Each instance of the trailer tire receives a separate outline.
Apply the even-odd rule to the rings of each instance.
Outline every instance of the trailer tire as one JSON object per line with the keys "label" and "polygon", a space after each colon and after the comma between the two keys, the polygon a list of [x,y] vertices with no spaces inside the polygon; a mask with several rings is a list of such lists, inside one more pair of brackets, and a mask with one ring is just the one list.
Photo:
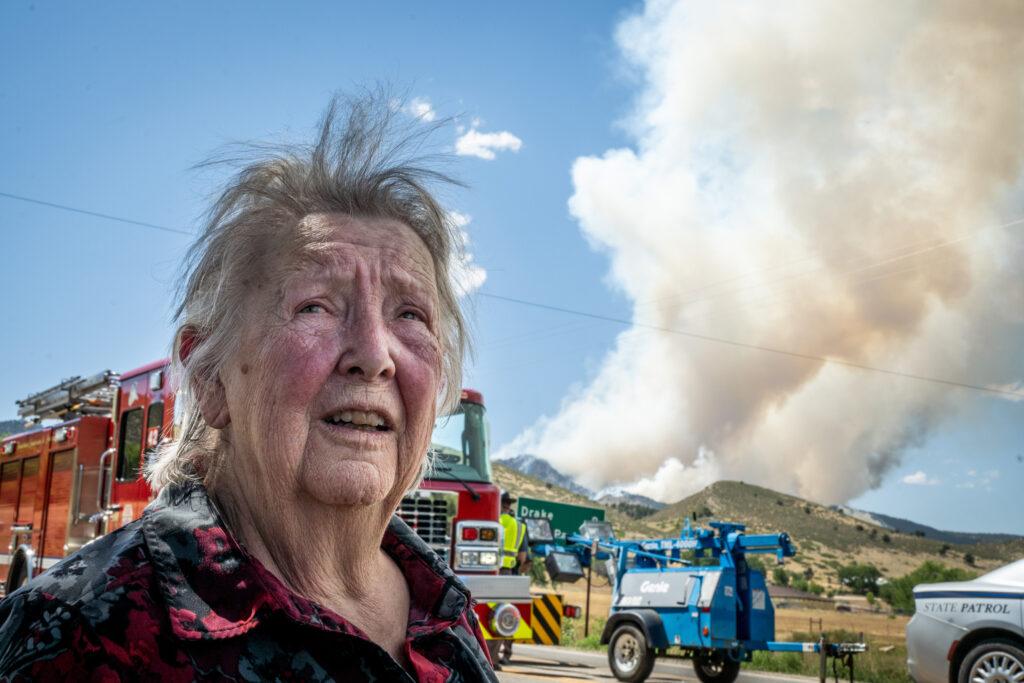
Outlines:
{"label": "trailer tire", "polygon": [[646,680],[652,671],[655,661],[655,654],[642,631],[633,624],[623,623],[616,627],[610,638],[608,648],[608,659],[610,668],[613,674],[618,680],[630,683],[639,683]]}
{"label": "trailer tire", "polygon": [[739,674],[740,668],[740,663],[727,657],[723,651],[715,650],[704,650],[694,656],[693,665],[696,674],[701,683],[733,683]]}

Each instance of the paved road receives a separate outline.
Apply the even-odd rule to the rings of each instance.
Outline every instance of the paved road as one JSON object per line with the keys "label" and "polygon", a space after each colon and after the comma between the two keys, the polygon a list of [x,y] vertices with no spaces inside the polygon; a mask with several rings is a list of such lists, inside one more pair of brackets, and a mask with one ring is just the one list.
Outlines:
{"label": "paved road", "polygon": [[[515,644],[512,661],[498,674],[499,680],[505,683],[543,682],[550,683],[562,682],[597,681],[605,683],[616,680],[608,667],[606,654],[602,652],[588,652],[558,647],[549,647]],[[651,683],[676,683],[681,680],[691,683],[699,683],[689,661],[666,659],[658,659],[652,674],[647,680]],[[799,676],[747,672],[742,671],[736,683],[816,683],[817,679]]]}

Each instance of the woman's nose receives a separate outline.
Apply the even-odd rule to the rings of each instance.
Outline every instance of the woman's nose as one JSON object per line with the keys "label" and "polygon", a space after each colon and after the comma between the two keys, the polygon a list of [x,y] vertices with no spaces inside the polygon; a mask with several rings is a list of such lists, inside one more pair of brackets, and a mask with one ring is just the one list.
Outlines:
{"label": "woman's nose", "polygon": [[391,352],[390,337],[382,316],[379,311],[368,310],[370,306],[360,306],[358,311],[353,314],[341,332],[342,351],[338,368],[339,372],[345,375],[359,377],[367,381],[378,379],[389,379],[394,376],[395,367]]}

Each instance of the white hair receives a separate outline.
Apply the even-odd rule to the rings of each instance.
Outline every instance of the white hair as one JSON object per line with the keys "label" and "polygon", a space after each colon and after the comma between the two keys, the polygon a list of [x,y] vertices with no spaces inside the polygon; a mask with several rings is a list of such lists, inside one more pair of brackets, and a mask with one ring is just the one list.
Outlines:
{"label": "white hair", "polygon": [[379,91],[360,98],[333,99],[323,117],[315,144],[299,146],[246,146],[243,157],[223,158],[207,163],[241,165],[240,170],[213,203],[202,230],[184,258],[175,314],[177,326],[172,346],[172,374],[183,391],[179,396],[180,432],[177,438],[163,443],[146,463],[146,478],[155,489],[200,483],[221,446],[218,431],[206,424],[194,395],[205,384],[216,381],[224,364],[238,348],[242,304],[252,291],[254,274],[263,272],[281,255],[316,246],[318,235],[304,226],[303,218],[314,213],[342,213],[354,216],[394,219],[411,227],[426,244],[435,268],[440,305],[439,335],[442,351],[442,382],[438,398],[440,413],[457,404],[460,395],[463,358],[468,346],[466,325],[449,275],[454,255],[461,247],[456,227],[430,190],[435,184],[458,184],[452,178],[428,166],[440,157],[414,156],[438,122],[426,127],[420,121],[400,124],[401,108]]}

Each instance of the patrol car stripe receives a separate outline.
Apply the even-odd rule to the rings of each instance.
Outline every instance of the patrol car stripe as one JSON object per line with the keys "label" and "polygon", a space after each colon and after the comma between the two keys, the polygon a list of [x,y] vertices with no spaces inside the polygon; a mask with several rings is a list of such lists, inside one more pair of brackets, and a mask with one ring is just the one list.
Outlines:
{"label": "patrol car stripe", "polygon": [[1024,593],[1009,593],[978,591],[945,591],[929,592],[923,591],[914,593],[915,599],[940,598],[969,597],[1001,599],[1020,599],[1024,598]]}
{"label": "patrol car stripe", "polygon": [[533,605],[534,641],[542,644],[555,645],[560,642],[561,623],[560,625],[561,608],[560,597],[546,594],[533,599]]}

